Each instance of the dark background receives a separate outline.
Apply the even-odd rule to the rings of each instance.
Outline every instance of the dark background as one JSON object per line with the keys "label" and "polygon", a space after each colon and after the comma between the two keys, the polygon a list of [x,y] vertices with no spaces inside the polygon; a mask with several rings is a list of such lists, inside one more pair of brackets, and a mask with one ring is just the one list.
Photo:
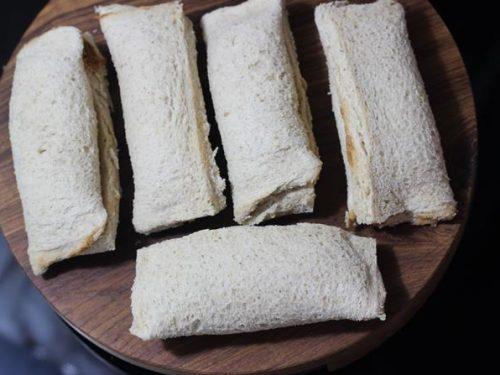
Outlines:
{"label": "dark background", "polygon": [[[472,2],[445,0],[433,0],[432,3],[447,25],[455,39],[463,56],[470,77],[476,103],[479,132],[479,164],[475,196],[468,224],[462,241],[448,270],[432,296],[408,324],[380,347],[362,359],[339,371],[338,374],[382,374],[444,371],[448,372],[463,371],[478,373],[485,371],[487,365],[492,365],[498,344],[496,340],[497,326],[497,300],[498,292],[496,287],[499,245],[495,238],[500,230],[499,221],[494,215],[499,207],[499,170],[496,155],[496,126],[500,125],[498,120],[500,77],[500,35],[494,1],[478,1]],[[115,373],[83,364],[63,367],[52,359],[46,364],[29,347],[17,346],[3,338],[0,324],[0,374],[19,373],[42,374],[59,372],[67,375]],[[3,1],[0,7],[0,62],[4,65],[30,22],[47,1],[40,0]],[[61,336],[74,335],[61,323],[58,328]],[[8,272],[17,272],[17,264],[10,262]],[[86,351],[87,361],[99,362]],[[87,351],[77,344],[73,343],[73,350]],[[322,369],[311,373],[315,375],[325,374],[326,370]],[[0,305],[6,302],[5,296],[0,293]],[[0,288],[2,280],[2,264],[0,264]],[[111,357],[105,356],[107,360],[117,364]],[[133,368],[125,367],[126,371],[133,372]],[[0,308],[0,321],[4,317]]]}

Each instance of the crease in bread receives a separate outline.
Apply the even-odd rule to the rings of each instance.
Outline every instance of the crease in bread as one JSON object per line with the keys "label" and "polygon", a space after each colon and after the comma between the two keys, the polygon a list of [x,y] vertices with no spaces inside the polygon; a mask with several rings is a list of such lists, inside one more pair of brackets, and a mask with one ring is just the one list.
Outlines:
{"label": "crease in bread", "polygon": [[439,221],[452,219],[456,213],[456,204],[450,186],[438,133],[425,89],[408,35],[403,7],[395,0],[380,0],[367,4],[353,4],[338,2],[319,5],[315,10],[315,18],[328,65],[332,100],[346,171],[348,190],[346,225],[367,224],[387,226],[408,222],[418,225],[435,224]]}
{"label": "crease in bread", "polygon": [[88,33],[83,33],[84,51],[83,57],[86,70],[93,96],[93,102],[96,113],[98,128],[98,142],[100,166],[101,188],[101,193],[104,206],[108,214],[108,219],[103,232],[97,240],[84,254],[98,253],[115,249],[115,242],[119,217],[119,206],[121,195],[119,175],[118,147],[116,138],[114,133],[111,115],[112,103],[108,87],[106,61],[95,44],[92,36]]}
{"label": "crease in bread", "polygon": [[291,33],[285,9],[281,0],[250,0],[236,6],[221,8],[203,16],[201,21],[207,48],[209,82],[217,121],[227,162],[233,197],[235,221],[241,224],[257,224],[265,220],[284,215],[313,211],[315,196],[314,187],[321,169],[321,163],[312,130],[312,119],[306,93],[306,84],[300,73],[293,37]]}
{"label": "crease in bread", "polygon": [[134,176],[135,192],[133,210],[133,225],[139,233],[149,233],[177,226],[200,217],[215,215],[227,206],[224,195],[225,181],[221,178],[208,137],[209,129],[197,66],[196,42],[192,24],[183,14],[181,2],[175,1],[155,6],[140,7],[113,5],[96,8],[102,29],[109,47],[118,76],[127,138]]}
{"label": "crease in bread", "polygon": [[139,250],[137,254],[136,273],[131,296],[133,321],[130,332],[144,340],[161,339],[183,336],[249,332],[330,320],[350,319],[358,321],[385,318],[384,308],[386,293],[377,264],[375,239],[360,237],[332,226],[303,223],[288,226],[238,226],[197,232],[187,236],[162,242]]}
{"label": "crease in bread", "polygon": [[28,238],[28,254],[34,274],[39,275],[55,262],[75,256],[114,249],[118,215],[119,187],[116,148],[109,111],[105,65],[104,59],[95,46],[90,36],[83,37],[78,29],[71,27],[60,27],[51,30],[28,42],[20,51],[17,57],[10,104],[9,129],[16,177],[22,204],[26,231]]}

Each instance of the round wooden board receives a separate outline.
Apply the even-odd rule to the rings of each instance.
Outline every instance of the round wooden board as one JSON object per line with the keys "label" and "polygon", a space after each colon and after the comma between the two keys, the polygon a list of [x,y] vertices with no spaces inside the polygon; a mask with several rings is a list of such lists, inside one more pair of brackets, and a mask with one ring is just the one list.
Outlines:
{"label": "round wooden board", "polygon": [[[136,234],[131,225],[132,176],[124,134],[116,78],[113,68],[109,63],[111,89],[116,110],[114,115],[115,129],[120,145],[120,166],[123,195],[116,252],[77,258],[57,264],[43,277],[35,277],[31,272],[26,252],[27,244],[20,202],[14,177],[8,132],[8,108],[15,53],[5,68],[0,86],[0,225],[11,249],[20,264],[36,286],[62,318],[97,345],[134,364],[166,373],[193,374],[225,374],[288,373],[327,363],[333,368],[341,366],[365,354],[402,326],[413,314],[429,295],[450,261],[466,220],[474,182],[477,147],[477,135],[474,105],[466,71],[458,50],[449,32],[436,12],[427,1],[407,0],[402,2],[406,8],[409,31],[438,125],[453,189],[459,205],[459,214],[453,221],[433,227],[416,227],[404,225],[382,230],[363,228],[356,230],[360,235],[376,237],[378,244],[379,263],[388,294],[386,307],[388,318],[385,322],[333,322],[238,335],[182,338],[165,341],[144,342],[127,332],[131,323],[130,290],[133,281],[136,249],[159,240],[190,233],[196,230],[233,225],[231,206],[214,218],[205,218],[188,225],[147,237]],[[314,130],[324,167],[317,189],[317,202],[314,214],[291,217],[273,221],[280,224],[309,221],[343,226],[346,196],[345,176],[328,91],[328,79],[324,58],[313,19],[313,8],[322,0],[293,0],[287,2],[292,29],[296,42],[302,72],[309,85],[308,94],[314,119]],[[90,0],[72,1],[52,0],[40,13],[24,35],[21,44],[44,31],[58,25],[72,25],[93,33],[103,51],[110,57],[92,9],[100,1]],[[212,124],[211,139],[215,147],[220,145],[206,80],[205,51],[199,28],[199,18],[206,12],[235,1],[215,0],[184,0],[184,9],[195,24],[198,40],[200,73],[207,102],[209,119]],[[159,1],[124,1],[136,5],[154,4]],[[218,163],[226,176],[224,156],[219,154]]]}

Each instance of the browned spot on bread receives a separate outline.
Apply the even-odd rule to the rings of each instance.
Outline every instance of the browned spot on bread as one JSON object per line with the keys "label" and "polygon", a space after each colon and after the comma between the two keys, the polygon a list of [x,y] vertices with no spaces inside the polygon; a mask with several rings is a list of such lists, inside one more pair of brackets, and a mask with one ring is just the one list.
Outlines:
{"label": "browned spot on bread", "polygon": [[347,160],[351,169],[356,169],[356,153],[354,141],[350,130],[346,107],[344,103],[341,103],[340,108],[340,114],[342,118],[344,124],[345,134],[345,140]]}
{"label": "browned spot on bread", "polygon": [[436,225],[437,223],[437,218],[434,217],[429,215],[418,215],[413,218],[412,223],[415,225]]}
{"label": "browned spot on bread", "polygon": [[352,228],[356,226],[356,214],[352,211],[348,211],[346,212],[345,223],[347,228]]}
{"label": "browned spot on bread", "polygon": [[417,214],[413,217],[412,222],[415,225],[437,225],[438,222],[444,220],[449,220],[453,219],[456,215],[457,211],[455,204],[449,204],[435,211],[424,213]]}
{"label": "browned spot on bread", "polygon": [[64,253],[60,251],[53,251],[41,252],[38,254],[33,254],[33,271],[35,275],[39,275],[43,273],[47,270],[49,266],[59,261],[70,258],[76,256],[80,254],[86,250],[94,243],[96,239],[95,237],[97,233],[102,233],[103,228],[101,227],[89,234],[80,244],[78,244],[75,248],[68,252]]}
{"label": "browned spot on bread", "polygon": [[100,70],[105,63],[104,59],[91,43],[84,39],[83,44],[84,44],[83,55],[82,57],[86,70],[95,72]]}

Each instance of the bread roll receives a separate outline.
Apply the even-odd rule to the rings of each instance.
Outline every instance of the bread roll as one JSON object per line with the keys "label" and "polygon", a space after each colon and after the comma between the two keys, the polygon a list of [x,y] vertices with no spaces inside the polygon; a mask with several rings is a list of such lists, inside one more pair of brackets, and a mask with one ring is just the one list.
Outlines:
{"label": "bread roll", "polygon": [[384,306],[386,293],[377,265],[375,240],[356,236],[333,226],[303,223],[298,225],[257,227],[241,226],[202,231],[177,239],[161,242],[138,251],[135,280],[132,290],[132,309],[133,319],[131,333],[145,340],[180,336],[248,332],[336,319],[364,320],[385,319]]}
{"label": "bread roll", "polygon": [[456,215],[456,206],[446,170],[438,132],[408,35],[403,7],[394,0],[380,0],[369,4],[328,3],[318,6],[315,11],[315,18],[328,64],[333,106],[346,169],[348,188],[348,209],[346,220],[348,224],[374,224],[380,226],[409,222],[419,225],[436,223],[441,220],[450,220]]}
{"label": "bread roll", "polygon": [[135,193],[133,207],[133,223],[137,232],[148,233],[179,225],[203,216],[214,215],[223,209],[226,204],[223,193],[225,182],[220,176],[208,138],[209,128],[197,70],[195,39],[191,23],[183,14],[181,3],[174,2],[148,7],[138,7],[115,5],[98,8],[101,27],[107,41],[118,76],[127,140],[134,176]]}
{"label": "bread roll", "polygon": [[30,41],[22,48],[17,57],[11,97],[9,130],[17,182],[22,203],[28,242],[28,252],[33,271],[37,275],[43,273],[51,263],[78,255],[114,250],[120,198],[116,141],[109,112],[110,104],[106,76],[105,61],[89,35],[82,36],[79,30],[73,27],[61,27],[52,30]]}
{"label": "bread roll", "polygon": [[250,0],[240,5],[218,9],[203,16],[202,25],[207,46],[209,84],[228,167],[229,179],[231,183],[235,221],[241,224],[256,224],[268,219],[283,215],[313,211],[315,196],[314,187],[320,173],[321,165],[312,130],[312,120],[306,94],[306,84],[300,73],[293,39],[281,0]]}

